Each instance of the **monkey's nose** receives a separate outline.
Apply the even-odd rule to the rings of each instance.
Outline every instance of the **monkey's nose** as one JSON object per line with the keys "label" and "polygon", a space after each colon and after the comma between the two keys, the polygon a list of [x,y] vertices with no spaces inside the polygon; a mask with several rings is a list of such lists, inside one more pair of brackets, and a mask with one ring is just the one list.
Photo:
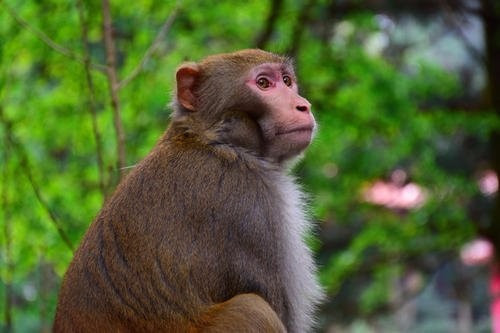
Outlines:
{"label": "monkey's nose", "polygon": [[310,110],[310,106],[307,104],[304,104],[296,106],[296,109],[301,112],[309,112]]}

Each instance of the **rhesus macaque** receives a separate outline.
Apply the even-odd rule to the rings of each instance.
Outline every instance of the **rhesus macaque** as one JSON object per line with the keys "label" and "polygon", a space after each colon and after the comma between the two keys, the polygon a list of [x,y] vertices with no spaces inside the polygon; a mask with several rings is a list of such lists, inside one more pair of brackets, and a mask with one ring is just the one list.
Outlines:
{"label": "rhesus macaque", "polygon": [[288,172],[288,163],[304,151],[311,141],[315,125],[309,102],[298,94],[298,86],[292,65],[288,59],[260,50],[244,50],[238,52],[211,56],[198,63],[188,63],[181,66],[176,72],[177,90],[172,104],[174,110],[169,127],[151,152],[121,183],[88,230],[63,280],[54,325],[54,332],[307,332],[313,324],[313,310],[323,295],[314,277],[315,269],[311,255],[302,238],[310,223],[305,216],[302,193]]}

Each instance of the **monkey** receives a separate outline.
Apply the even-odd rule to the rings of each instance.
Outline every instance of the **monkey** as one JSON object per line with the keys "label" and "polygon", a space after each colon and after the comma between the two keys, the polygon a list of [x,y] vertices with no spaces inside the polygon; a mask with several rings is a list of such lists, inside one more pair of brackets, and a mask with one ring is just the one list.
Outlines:
{"label": "monkey", "polygon": [[176,87],[171,106],[173,111],[168,127],[150,153],[122,180],[86,232],[62,281],[53,328],[55,332],[308,332],[314,325],[314,312],[324,293],[315,278],[316,269],[312,255],[303,239],[312,222],[307,218],[304,195],[290,172],[290,166],[309,146],[317,126],[308,101],[298,93],[298,84],[291,59],[258,49],[249,49],[209,56],[198,62],[183,63],[176,71]]}

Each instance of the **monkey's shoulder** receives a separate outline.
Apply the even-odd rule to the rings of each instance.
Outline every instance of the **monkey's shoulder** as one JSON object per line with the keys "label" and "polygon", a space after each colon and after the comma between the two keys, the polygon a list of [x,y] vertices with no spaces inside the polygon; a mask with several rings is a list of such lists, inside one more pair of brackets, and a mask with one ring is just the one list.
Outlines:
{"label": "monkey's shoulder", "polygon": [[157,145],[145,160],[150,160],[145,163],[159,163],[161,168],[190,170],[195,169],[199,172],[208,172],[212,174],[219,172],[223,172],[233,170],[247,174],[250,173],[260,173],[266,175],[278,174],[283,172],[282,166],[247,149],[239,146],[215,141],[206,141],[199,139],[186,142],[181,142],[174,140],[170,140]]}
{"label": "monkey's shoulder", "polygon": [[[170,141],[156,146],[146,158],[138,164],[122,183],[117,191],[122,196],[133,196],[137,198],[134,204],[150,206],[154,203],[175,201],[176,204],[200,205],[204,202],[213,206],[217,203],[225,200],[230,202],[243,201],[256,202],[274,202],[277,192],[277,185],[282,177],[282,171],[275,165],[237,148],[224,145],[209,145],[196,143],[180,144]],[[131,202],[124,199],[123,202]]]}

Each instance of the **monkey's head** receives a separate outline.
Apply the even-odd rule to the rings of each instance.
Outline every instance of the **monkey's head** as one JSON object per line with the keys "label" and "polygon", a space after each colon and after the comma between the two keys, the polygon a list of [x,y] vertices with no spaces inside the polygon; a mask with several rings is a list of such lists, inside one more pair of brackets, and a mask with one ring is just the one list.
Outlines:
{"label": "monkey's head", "polygon": [[280,162],[293,158],[302,152],[311,141],[315,127],[315,122],[309,102],[298,94],[298,84],[291,61],[286,58],[260,50],[252,49],[230,53],[210,56],[198,63],[187,63],[180,66],[176,74],[177,90],[173,105],[175,110],[173,119],[188,118],[205,130],[217,130],[217,142],[240,146],[260,156]]}

